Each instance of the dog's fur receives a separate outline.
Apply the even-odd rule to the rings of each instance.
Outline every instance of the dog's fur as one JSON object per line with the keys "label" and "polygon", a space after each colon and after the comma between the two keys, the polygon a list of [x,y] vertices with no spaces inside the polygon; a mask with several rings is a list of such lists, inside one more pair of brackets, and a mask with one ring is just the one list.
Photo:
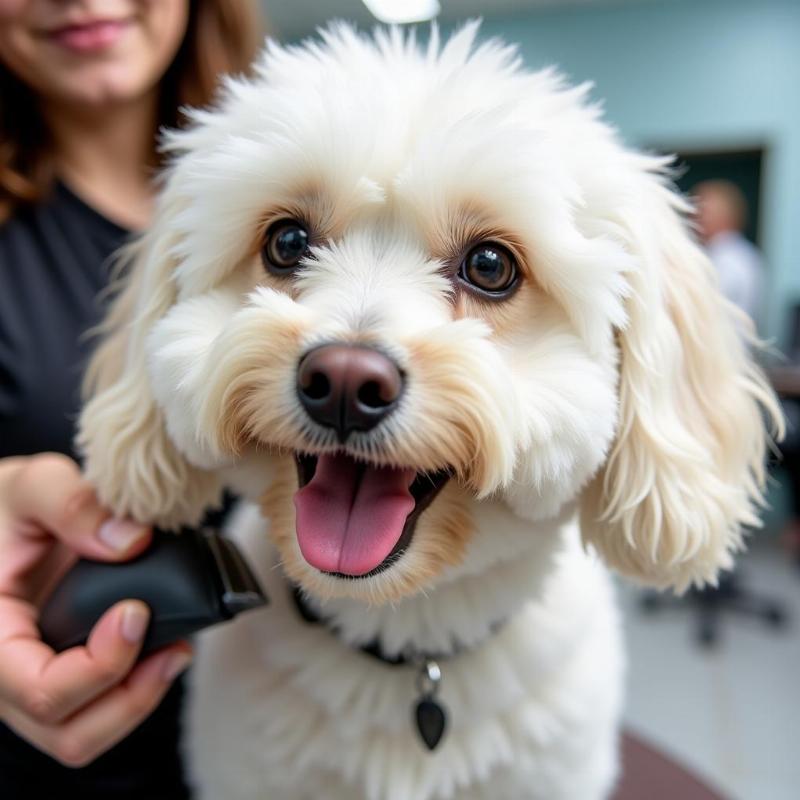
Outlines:
{"label": "dog's fur", "polygon": [[[755,525],[764,481],[765,421],[780,425],[774,399],[737,332],[736,311],[721,298],[710,266],[681,218],[689,208],[669,187],[664,160],[626,150],[587,99],[587,87],[569,88],[554,71],[526,73],[513,49],[495,41],[477,46],[472,24],[441,45],[435,31],[424,48],[395,30],[364,39],[345,26],[329,27],[320,41],[286,49],[271,43],[250,79],[228,80],[215,110],[192,112],[193,126],[165,139],[171,160],[153,227],[132,249],[130,282],[109,316],[106,339],[93,362],[80,436],[88,475],[113,511],[169,527],[195,523],[226,485],[250,500],[233,527],[273,598],[273,605],[202,637],[194,671],[187,744],[193,779],[203,800],[331,798],[398,800],[445,798],[589,800],[606,796],[613,782],[622,672],[620,632],[604,562],[629,576],[658,587],[711,583],[742,546],[742,527]],[[294,531],[295,451],[331,452],[343,446],[305,415],[294,392],[298,360],[311,348],[330,341],[375,345],[395,359],[408,379],[400,406],[374,432],[351,435],[345,452],[370,463],[455,473],[421,518],[408,550],[387,570],[356,581],[320,572],[303,559]],[[442,698],[451,726],[438,751],[426,753],[410,726],[415,670],[381,664],[356,648],[376,638],[389,656],[408,648],[445,654]],[[466,250],[488,239],[513,252],[523,276],[519,290],[501,303],[477,299],[453,277]],[[282,217],[302,217],[314,231],[311,255],[292,279],[267,275],[258,256],[267,227]],[[287,575],[338,630],[302,623],[287,597]]]}

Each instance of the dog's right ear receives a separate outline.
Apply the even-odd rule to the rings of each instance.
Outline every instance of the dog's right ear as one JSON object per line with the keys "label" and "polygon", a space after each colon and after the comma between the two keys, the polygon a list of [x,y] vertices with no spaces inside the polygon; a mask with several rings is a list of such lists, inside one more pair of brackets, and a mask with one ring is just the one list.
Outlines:
{"label": "dog's right ear", "polygon": [[779,439],[784,426],[776,398],[742,336],[749,321],[721,295],[710,261],[690,235],[678,212],[689,210],[659,177],[642,173],[637,198],[618,215],[618,228],[638,266],[629,272],[628,324],[616,333],[619,352],[619,420],[617,436],[606,464],[586,489],[582,509],[584,539],[592,544],[610,565],[626,575],[652,585],[683,590],[693,584],[716,583],[718,571],[731,568],[734,554],[743,548],[743,529],[758,526],[766,480],[765,460],[771,433]]}
{"label": "dog's right ear", "polygon": [[123,272],[122,289],[100,329],[102,340],[90,363],[84,385],[84,407],[80,417],[77,444],[85,459],[83,472],[96,488],[100,500],[116,514],[167,528],[196,524],[207,506],[214,504],[219,495],[218,480],[213,474],[190,465],[168,436],[163,413],[155,402],[147,369],[145,343],[148,333],[175,301],[176,289],[173,278],[175,234],[170,221],[178,210],[176,200],[163,195],[155,223],[144,236],[126,248],[120,266]]}

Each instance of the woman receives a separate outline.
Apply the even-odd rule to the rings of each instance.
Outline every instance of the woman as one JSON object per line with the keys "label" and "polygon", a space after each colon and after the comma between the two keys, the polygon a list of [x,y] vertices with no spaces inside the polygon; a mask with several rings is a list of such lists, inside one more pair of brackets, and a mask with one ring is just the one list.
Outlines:
{"label": "woman", "polygon": [[0,5],[0,722],[0,795],[3,799],[51,797],[179,798],[187,796],[177,757],[179,686],[169,687],[190,660],[190,648],[182,642],[135,663],[148,620],[148,609],[139,601],[120,602],[98,622],[87,645],[57,656],[38,639],[35,603],[77,554],[108,560],[126,560],[146,548],[151,531],[131,520],[113,519],[81,480],[71,447],[86,346],[84,332],[99,320],[102,310],[96,298],[109,280],[109,258],[131,232],[147,226],[153,194],[152,176],[158,163],[154,137],[159,127],[181,124],[180,105],[202,105],[210,101],[219,72],[246,70],[260,39],[254,4],[221,0],[4,0]]}

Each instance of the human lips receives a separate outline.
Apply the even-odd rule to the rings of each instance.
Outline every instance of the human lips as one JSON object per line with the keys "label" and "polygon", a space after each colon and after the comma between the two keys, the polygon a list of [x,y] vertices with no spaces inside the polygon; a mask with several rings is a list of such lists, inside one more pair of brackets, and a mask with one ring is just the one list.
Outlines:
{"label": "human lips", "polygon": [[76,23],[68,24],[48,32],[47,36],[55,43],[72,51],[82,53],[99,51],[110,47],[120,40],[130,25],[130,19],[99,19]]}

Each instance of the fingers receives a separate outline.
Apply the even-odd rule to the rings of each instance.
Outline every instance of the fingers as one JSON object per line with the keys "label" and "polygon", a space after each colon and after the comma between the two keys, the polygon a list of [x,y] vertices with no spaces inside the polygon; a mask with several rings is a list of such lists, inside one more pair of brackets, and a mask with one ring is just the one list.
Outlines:
{"label": "fingers", "polygon": [[45,586],[78,554],[101,560],[125,560],[146,549],[152,535],[149,527],[109,516],[71,459],[57,454],[43,454],[10,462],[4,458],[0,464],[0,718],[36,746],[71,766],[86,763],[128,734],[155,708],[175,675],[188,664],[189,652],[186,646],[172,647],[134,666],[149,622],[149,610],[140,600],[127,600],[112,607],[96,624],[85,647],[76,647],[58,655],[40,640],[35,601]]}
{"label": "fingers", "polygon": [[77,465],[68,457],[57,454],[41,454],[30,458],[16,473],[6,493],[7,513],[14,519],[27,520],[51,533],[73,550],[84,556],[101,560],[121,560],[130,558],[145,549],[149,543],[151,532],[148,527],[126,519],[114,519],[99,502],[92,487],[83,479]]}
{"label": "fingers", "polygon": [[[145,603],[135,600],[119,603],[103,615],[92,631],[86,646],[72,648],[58,655],[38,639],[38,632],[29,615],[23,623],[21,615],[15,614],[16,626],[12,634],[0,640],[0,691],[7,706],[22,712],[36,722],[47,724],[58,723],[123,680],[133,666],[145,635],[150,615]],[[12,630],[3,625],[4,633]],[[4,616],[8,609],[2,607]]]}
{"label": "fingers", "polygon": [[188,645],[180,644],[154,654],[137,666],[126,680],[60,724],[47,725],[34,721],[22,714],[16,713],[9,715],[8,722],[16,732],[67,766],[78,767],[88,764],[134,730],[158,705],[175,677],[187,667],[191,659],[191,652]]}
{"label": "fingers", "polygon": [[60,721],[121,681],[130,671],[138,654],[149,623],[150,613],[146,605],[140,601],[126,601],[115,606],[100,619],[91,633],[86,646],[73,648],[51,659],[45,666],[40,677],[41,689],[46,700],[42,710],[54,709],[51,718],[43,721]]}

